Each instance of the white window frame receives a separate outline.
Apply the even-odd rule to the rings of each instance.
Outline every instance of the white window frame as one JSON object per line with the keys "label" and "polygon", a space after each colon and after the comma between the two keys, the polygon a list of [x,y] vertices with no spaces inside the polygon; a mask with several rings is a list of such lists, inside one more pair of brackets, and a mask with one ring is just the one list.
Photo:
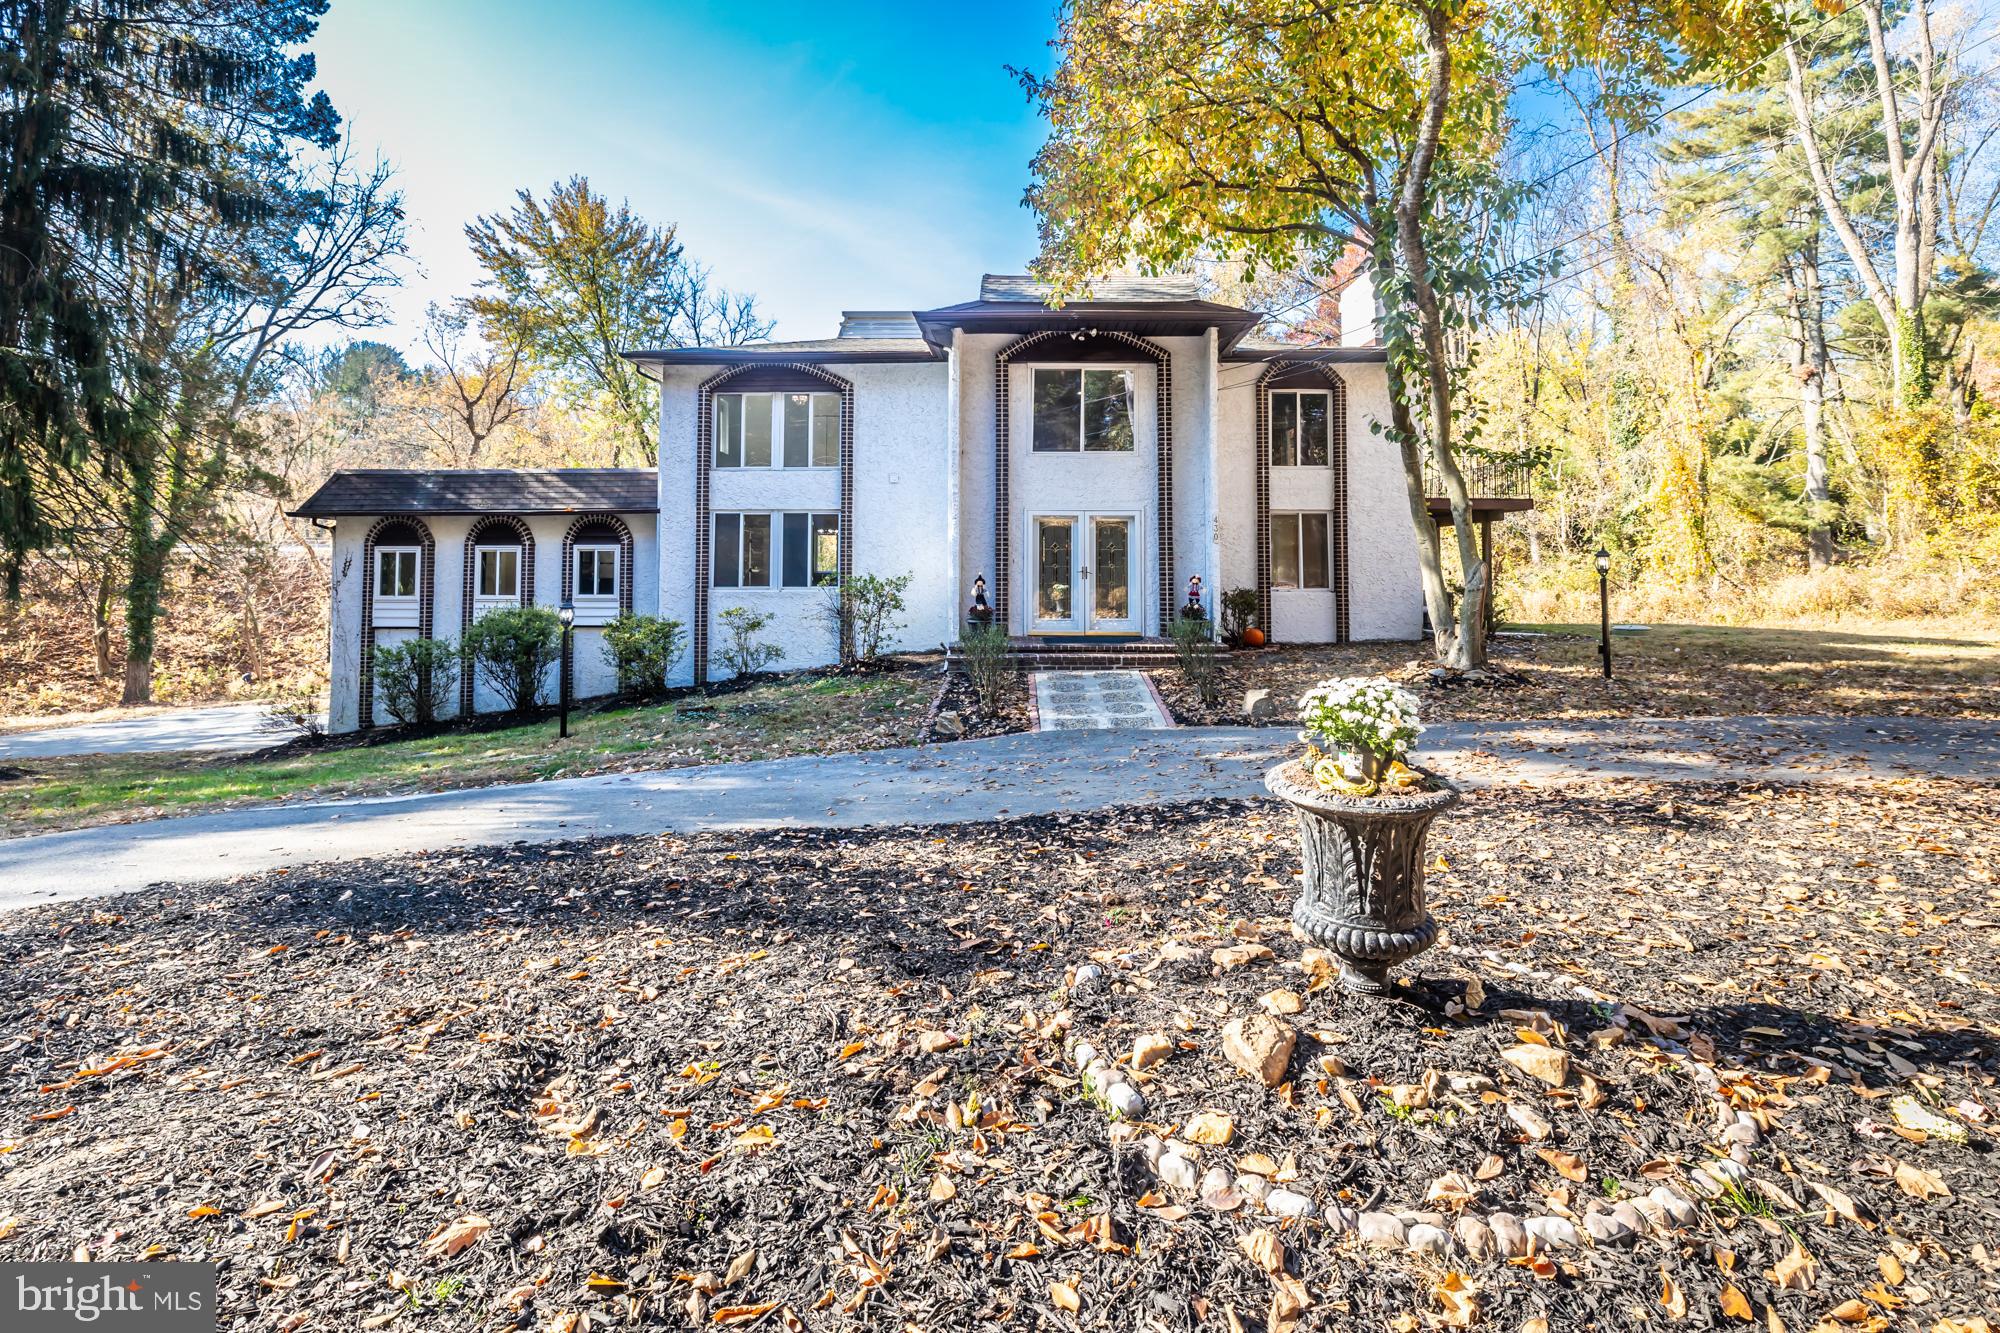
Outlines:
{"label": "white window frame", "polygon": [[[377,546],[374,551],[374,566],[371,571],[374,615],[376,619],[381,620],[385,612],[404,612],[414,616],[419,610],[425,573],[422,548],[418,546],[398,545],[394,546]],[[408,594],[383,594],[381,575],[385,557],[411,557],[413,573],[412,592]]]}
{"label": "white window frame", "polygon": [[[1268,445],[1270,452],[1270,465],[1274,468],[1308,468],[1316,470],[1331,468],[1334,456],[1334,445],[1336,437],[1335,405],[1331,389],[1270,389],[1270,434]],[[1294,441],[1292,461],[1283,463],[1278,456],[1277,410],[1275,405],[1281,396],[1301,400],[1307,396],[1317,396],[1326,400],[1326,463],[1302,463],[1302,432]],[[1295,419],[1299,424],[1304,421],[1302,410]]]}
{"label": "white window frame", "polygon": [[[475,614],[491,609],[520,604],[524,577],[525,549],[520,543],[476,544],[473,551],[473,591]],[[485,556],[489,553],[497,554],[510,551],[515,555],[514,566],[515,578],[513,591],[505,593],[485,593],[480,590]]]}
{"label": "white window frame", "polygon": [[[1270,559],[1273,590],[1316,592],[1332,592],[1333,567],[1332,550],[1334,527],[1331,512],[1316,510],[1274,511],[1271,515]],[[1319,517],[1325,521],[1325,542],[1323,567],[1326,575],[1326,583],[1307,584],[1303,519],[1308,516]],[[1289,525],[1293,532],[1298,565],[1296,582],[1288,583],[1280,582],[1278,551],[1280,529]]]}
{"label": "white window frame", "polygon": [[[574,605],[580,610],[599,611],[619,605],[622,592],[623,571],[622,566],[623,549],[621,543],[594,541],[576,544],[571,548],[569,577]],[[593,557],[593,565],[600,559],[608,556],[612,573],[612,588],[610,593],[584,592],[580,564],[581,558],[587,553]]]}
{"label": "white window frame", "polygon": [[[1090,456],[1135,457],[1139,449],[1139,388],[1136,367],[1129,365],[1101,362],[1079,363],[1037,363],[1030,366],[1028,392],[1029,452],[1037,457]],[[1043,373],[1059,373],[1079,372],[1079,403],[1077,416],[1078,446],[1075,450],[1039,449],[1035,445],[1036,409],[1036,378]],[[1088,446],[1087,375],[1091,372],[1115,373],[1125,376],[1128,395],[1127,414],[1132,444],[1126,449],[1094,449]]]}
{"label": "white window frame", "polygon": [[[814,582],[813,524],[818,519],[833,520],[836,543],[845,540],[838,511],[829,509],[751,510],[724,509],[712,511],[710,522],[711,544],[713,548],[715,521],[734,515],[738,519],[736,568],[738,581],[732,585],[715,583],[715,550],[710,550],[708,578],[711,590],[733,592],[747,591],[794,594],[822,592],[839,586],[838,544],[831,582]],[[744,526],[743,519],[760,516],[769,520],[770,560],[771,581],[767,584],[746,584],[742,582]],[[808,583],[802,585],[785,584],[785,563],[786,551],[785,520],[790,516],[803,516],[806,520],[806,567]]]}
{"label": "white window frame", "polygon": [[[829,471],[839,467],[841,395],[836,390],[753,390],[724,392],[711,395],[712,426],[711,459],[713,469],[732,472],[758,470]],[[723,399],[745,400],[758,396],[769,397],[771,413],[771,460],[769,464],[750,464],[744,461],[748,414],[747,409],[738,411],[739,436],[736,442],[738,463],[723,462]],[[787,400],[795,396],[809,397],[806,431],[806,463],[787,466],[785,460],[785,411]],[[834,458],[824,463],[813,461],[817,426],[831,412]]]}

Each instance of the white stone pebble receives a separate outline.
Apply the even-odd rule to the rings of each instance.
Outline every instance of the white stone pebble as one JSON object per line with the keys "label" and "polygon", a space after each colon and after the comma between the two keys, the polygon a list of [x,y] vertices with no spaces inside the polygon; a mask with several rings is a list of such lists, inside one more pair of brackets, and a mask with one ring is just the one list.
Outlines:
{"label": "white stone pebble", "polygon": [[1527,1232],[1548,1247],[1574,1247],[1580,1245],[1581,1238],[1575,1226],[1566,1219],[1551,1216],[1529,1218],[1523,1223]]}
{"label": "white stone pebble", "polygon": [[1197,1186],[1198,1176],[1196,1166],[1192,1161],[1176,1153],[1169,1152],[1162,1155],[1157,1166],[1159,1177],[1170,1186],[1185,1190],[1192,1190]]}
{"label": "white stone pebble", "polygon": [[1357,1231],[1363,1241],[1369,1244],[1387,1247],[1402,1248],[1407,1245],[1407,1229],[1401,1220],[1392,1214],[1380,1212],[1368,1212],[1360,1214]]}
{"label": "white stone pebble", "polygon": [[1706,1163],[1703,1168],[1704,1172],[1719,1182],[1736,1185],[1740,1188],[1747,1186],[1750,1176],[1747,1168],[1740,1163],[1727,1159],[1721,1159]]}
{"label": "white stone pebble", "polygon": [[1237,1175],[1235,1182],[1235,1188],[1247,1196],[1262,1202],[1272,1191],[1273,1187],[1270,1181],[1261,1176],[1246,1173]]}
{"label": "white stone pebble", "polygon": [[1086,963],[1076,968],[1074,976],[1073,987],[1087,986],[1100,980],[1104,975],[1102,967],[1095,963]]}
{"label": "white stone pebble", "polygon": [[1610,1212],[1591,1212],[1583,1219],[1584,1229],[1596,1244],[1619,1244],[1633,1239],[1634,1232]]}
{"label": "white stone pebble", "polygon": [[1491,1214],[1487,1219],[1487,1224],[1493,1233],[1501,1254],[1508,1258],[1518,1258],[1529,1254],[1530,1238],[1520,1219],[1514,1215],[1504,1211]]}
{"label": "white stone pebble", "polygon": [[1359,1223],[1359,1213],[1354,1208],[1334,1202],[1329,1202],[1325,1207],[1322,1214],[1324,1220],[1330,1230],[1337,1234],[1344,1234],[1356,1230]]}
{"label": "white stone pebble", "polygon": [[1483,1261],[1494,1257],[1498,1247],[1493,1231],[1477,1217],[1468,1214],[1460,1217],[1455,1225],[1454,1233],[1458,1242],[1473,1260]]}
{"label": "white stone pebble", "polygon": [[1107,1100],[1114,1111],[1124,1118],[1134,1118],[1143,1113],[1146,1104],[1143,1096],[1138,1089],[1129,1083],[1120,1082],[1112,1084],[1106,1093]]}
{"label": "white stone pebble", "polygon": [[1425,1224],[1409,1227],[1407,1233],[1407,1246],[1413,1252],[1441,1256],[1449,1255],[1452,1247],[1451,1236],[1440,1228]]}
{"label": "white stone pebble", "polygon": [[1266,1209],[1279,1216],[1303,1218],[1312,1215],[1313,1203],[1309,1197],[1285,1189],[1274,1189],[1262,1200]]}
{"label": "white stone pebble", "polygon": [[1100,1058],[1100,1053],[1095,1046],[1086,1041],[1079,1041],[1074,1047],[1072,1053],[1072,1059],[1076,1067],[1085,1068],[1096,1062]]}

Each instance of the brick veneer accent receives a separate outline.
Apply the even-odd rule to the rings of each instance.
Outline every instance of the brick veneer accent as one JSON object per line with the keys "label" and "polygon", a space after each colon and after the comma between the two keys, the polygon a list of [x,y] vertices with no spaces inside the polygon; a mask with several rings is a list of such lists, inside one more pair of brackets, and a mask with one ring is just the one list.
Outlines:
{"label": "brick veneer accent", "polygon": [[[1173,540],[1171,361],[1168,351],[1137,335],[1115,331],[1098,331],[1093,336],[1122,343],[1152,359],[1156,366],[1156,535],[1159,566],[1158,621],[1163,630],[1177,609]],[[1074,336],[1073,330],[1055,329],[1028,334],[1005,346],[996,355],[995,510],[995,566],[992,601],[996,625],[1008,627],[1012,585],[1011,542],[1010,437],[1009,374],[1011,361],[1021,353],[1053,338]]]}
{"label": "brick veneer accent", "polygon": [[[473,622],[476,573],[475,547],[482,544],[501,546],[509,544],[506,537],[521,548],[517,593],[519,605],[528,606],[534,603],[534,539],[530,528],[524,519],[510,514],[481,517],[473,523],[464,539],[461,641]],[[469,716],[474,712],[475,694],[474,674],[468,663],[461,667],[459,715]]]}
{"label": "brick veneer accent", "polygon": [[[620,615],[632,615],[634,606],[633,578],[635,559],[635,543],[628,524],[616,513],[603,512],[580,515],[566,528],[561,549],[560,600],[574,601],[574,552],[583,531],[590,526],[606,526],[612,529],[620,549],[618,587]],[[565,647],[567,666],[574,682],[574,637],[573,633]]]}
{"label": "brick veneer accent", "polygon": [[376,580],[375,555],[378,536],[388,529],[398,525],[407,526],[417,534],[420,551],[418,636],[425,638],[433,637],[435,589],[435,541],[427,525],[416,517],[400,515],[378,519],[364,537],[357,728],[364,731],[373,727],[375,626],[373,619],[374,588]]}
{"label": "brick veneer accent", "polygon": [[836,575],[842,587],[852,575],[855,431],[854,420],[854,390],[851,382],[819,366],[802,363],[783,363],[774,365],[743,365],[722,370],[698,386],[695,485],[695,540],[693,655],[694,683],[707,684],[710,646],[709,624],[712,527],[710,490],[713,461],[713,395],[728,390],[729,381],[748,375],[758,391],[786,392],[769,384],[772,372],[794,372],[827,385],[840,393],[839,483],[839,526]]}
{"label": "brick veneer accent", "polygon": [[1257,381],[1255,406],[1257,587],[1259,627],[1272,639],[1271,486],[1271,392],[1278,387],[1329,391],[1329,462],[1332,474],[1330,539],[1333,545],[1331,579],[1335,600],[1337,642],[1346,643],[1350,638],[1347,399],[1345,384],[1338,375],[1311,361],[1279,360],[1268,363]]}

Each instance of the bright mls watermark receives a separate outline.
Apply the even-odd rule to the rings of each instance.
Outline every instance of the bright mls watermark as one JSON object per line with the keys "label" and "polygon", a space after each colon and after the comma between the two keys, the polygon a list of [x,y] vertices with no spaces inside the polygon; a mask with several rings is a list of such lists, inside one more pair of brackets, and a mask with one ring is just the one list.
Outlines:
{"label": "bright mls watermark", "polygon": [[0,1328],[9,1333],[50,1333],[87,1328],[115,1333],[214,1333],[217,1268],[212,1264],[186,1263],[135,1264],[99,1263],[0,1263]]}

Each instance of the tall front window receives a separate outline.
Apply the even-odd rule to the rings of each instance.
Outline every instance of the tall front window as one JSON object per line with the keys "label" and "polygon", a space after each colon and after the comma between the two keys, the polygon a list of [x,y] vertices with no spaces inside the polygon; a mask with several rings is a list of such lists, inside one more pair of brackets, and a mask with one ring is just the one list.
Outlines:
{"label": "tall front window", "polygon": [[376,550],[376,582],[375,595],[379,598],[414,598],[417,594],[421,551],[416,548],[397,548],[383,547]]}
{"label": "tall front window", "polygon": [[476,551],[476,596],[482,598],[519,598],[519,577],[520,547],[481,547]]}
{"label": "tall front window", "polygon": [[1128,452],[1134,449],[1133,420],[1134,375],[1128,370],[1037,368],[1033,371],[1032,391],[1034,416],[1033,449],[1037,452]]}
{"label": "tall front window", "polygon": [[840,396],[836,393],[722,393],[714,396],[714,465],[718,468],[820,468],[839,465]]}
{"label": "tall front window", "polygon": [[1277,513],[1272,514],[1271,562],[1273,587],[1283,588],[1330,589],[1330,516],[1323,512]]}
{"label": "tall front window", "polygon": [[1276,466],[1304,466],[1323,467],[1328,465],[1331,412],[1331,394],[1325,390],[1278,391],[1271,392],[1271,465]]}

